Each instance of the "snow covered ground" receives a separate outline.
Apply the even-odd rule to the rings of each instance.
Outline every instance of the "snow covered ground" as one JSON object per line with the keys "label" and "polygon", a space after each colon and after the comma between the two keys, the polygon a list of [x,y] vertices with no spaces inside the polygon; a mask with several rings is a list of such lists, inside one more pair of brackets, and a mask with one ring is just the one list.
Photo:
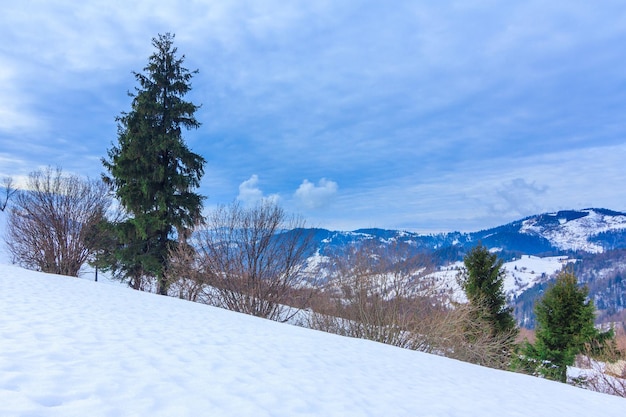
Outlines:
{"label": "snow covered ground", "polygon": [[518,259],[504,263],[503,267],[506,271],[506,278],[504,282],[504,290],[506,294],[518,296],[526,290],[541,282],[545,282],[548,277],[562,270],[563,266],[575,261],[565,256],[547,257],[540,257],[528,255],[523,255]]}
{"label": "snow covered ground", "polygon": [[444,358],[367,341],[342,337],[260,319],[185,301],[79,279],[32,272],[12,266],[0,265],[0,416],[380,416],[622,416],[626,407],[626,400],[528,376],[488,369]]}

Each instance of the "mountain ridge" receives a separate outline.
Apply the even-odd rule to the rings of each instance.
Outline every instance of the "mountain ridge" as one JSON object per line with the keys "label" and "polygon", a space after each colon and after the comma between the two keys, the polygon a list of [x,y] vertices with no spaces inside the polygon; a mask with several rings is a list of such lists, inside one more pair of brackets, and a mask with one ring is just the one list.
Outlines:
{"label": "mountain ridge", "polygon": [[375,240],[382,244],[389,243],[403,243],[418,249],[428,249],[435,251],[448,246],[466,249],[474,246],[479,242],[491,249],[498,248],[505,252],[518,252],[531,255],[550,254],[556,255],[575,252],[598,253],[614,249],[626,248],[626,213],[602,208],[589,208],[578,210],[564,210],[533,215],[499,226],[474,232],[450,232],[425,234],[403,230],[375,228],[366,228],[349,231],[341,231],[316,228],[307,230],[314,231],[314,239],[320,248]]}
{"label": "mountain ridge", "polygon": [[626,243],[626,213],[602,208],[588,208],[579,210],[564,210],[533,215],[496,227],[475,232],[453,232],[433,234],[422,234],[401,230],[367,228],[344,232],[309,228],[317,256],[341,255],[350,248],[368,243],[401,251],[407,256],[426,255],[432,260],[433,273],[451,288],[456,286],[455,277],[465,255],[470,249],[480,243],[497,254],[503,261],[506,272],[505,289],[510,305],[514,307],[517,320],[526,327],[534,326],[534,304],[559,271],[565,268],[573,269],[580,282],[589,286],[589,296],[598,308],[598,321],[626,321]]}

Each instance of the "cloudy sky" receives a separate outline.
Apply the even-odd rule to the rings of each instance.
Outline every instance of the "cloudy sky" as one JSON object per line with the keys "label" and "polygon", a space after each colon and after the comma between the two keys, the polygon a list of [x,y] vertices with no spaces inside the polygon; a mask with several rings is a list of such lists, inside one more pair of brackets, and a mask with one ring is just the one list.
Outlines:
{"label": "cloudy sky", "polygon": [[151,1],[99,0],[85,1],[26,0],[3,4],[0,19],[0,175],[21,179],[32,170],[49,165],[62,167],[64,171],[96,178],[104,171],[100,161],[117,138],[115,117],[131,108],[127,93],[137,85],[131,71],[141,71],[153,49],[150,40],[159,33],[171,32],[188,69],[198,69],[188,99],[202,106],[196,115],[203,126],[184,135],[191,149],[208,159],[200,193],[207,196],[206,209],[238,199],[251,204],[263,198],[274,198],[289,212],[301,214],[310,226],[344,230],[375,227],[421,231],[480,230],[541,212],[592,207],[626,210],[626,5],[621,1],[419,1],[243,0]]}

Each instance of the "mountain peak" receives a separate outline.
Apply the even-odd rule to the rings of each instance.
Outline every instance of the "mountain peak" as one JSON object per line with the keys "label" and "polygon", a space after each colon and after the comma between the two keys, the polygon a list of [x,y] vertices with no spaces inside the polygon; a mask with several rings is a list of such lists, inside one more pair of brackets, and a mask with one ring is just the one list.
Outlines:
{"label": "mountain peak", "polygon": [[598,239],[598,235],[614,232],[619,234],[626,229],[626,214],[606,209],[588,208],[590,209],[560,211],[553,213],[547,213],[527,218],[521,221],[519,232],[523,234],[542,236],[549,241],[552,246],[561,250],[582,251],[592,253],[601,253],[607,248],[602,239]]}

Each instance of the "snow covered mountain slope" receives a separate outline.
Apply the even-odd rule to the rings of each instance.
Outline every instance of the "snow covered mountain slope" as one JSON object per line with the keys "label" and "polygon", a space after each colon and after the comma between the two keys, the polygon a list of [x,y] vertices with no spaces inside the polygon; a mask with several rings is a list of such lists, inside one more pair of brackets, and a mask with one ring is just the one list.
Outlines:
{"label": "snow covered mountain slope", "polygon": [[351,232],[331,232],[315,228],[314,232],[320,254],[340,254],[345,248],[367,242],[404,253],[426,255],[431,261],[436,270],[433,276],[449,290],[463,298],[457,287],[455,277],[464,256],[470,249],[480,243],[498,254],[505,263],[507,274],[505,289],[520,321],[532,326],[533,320],[533,305],[551,278],[567,264],[573,267],[580,281],[587,284],[599,310],[599,320],[609,319],[626,308],[626,300],[623,295],[626,288],[626,233],[626,213],[603,209],[594,208],[581,210],[569,210],[532,216],[487,230],[469,233],[456,232],[433,235],[422,235],[410,232],[375,229],[364,229]]}
{"label": "snow covered mountain slope", "polygon": [[217,416],[542,416],[622,416],[626,400],[528,376],[484,368],[440,357],[363,340],[352,339],[260,319],[185,301],[79,279],[32,272],[9,266],[0,266],[0,415],[5,416]]}
{"label": "snow covered mountain slope", "polygon": [[619,234],[626,229],[626,214],[600,209],[588,209],[579,211],[563,211],[535,216],[522,221],[519,231],[524,234],[539,235],[545,238],[555,247],[564,250],[581,251],[591,253],[599,253],[605,251],[605,246],[596,238],[600,235],[612,232]]}
{"label": "snow covered mountain slope", "polygon": [[[503,289],[510,302],[529,289],[533,288],[537,284],[544,283],[552,276],[573,260],[565,256],[545,257],[539,257],[528,255],[524,255],[508,262],[503,263],[503,267],[505,274]],[[427,276],[433,277],[446,288],[451,289],[455,299],[461,302],[466,301],[465,296],[462,290],[459,286],[456,278],[460,270],[463,266],[463,262],[459,261],[442,267]]]}

